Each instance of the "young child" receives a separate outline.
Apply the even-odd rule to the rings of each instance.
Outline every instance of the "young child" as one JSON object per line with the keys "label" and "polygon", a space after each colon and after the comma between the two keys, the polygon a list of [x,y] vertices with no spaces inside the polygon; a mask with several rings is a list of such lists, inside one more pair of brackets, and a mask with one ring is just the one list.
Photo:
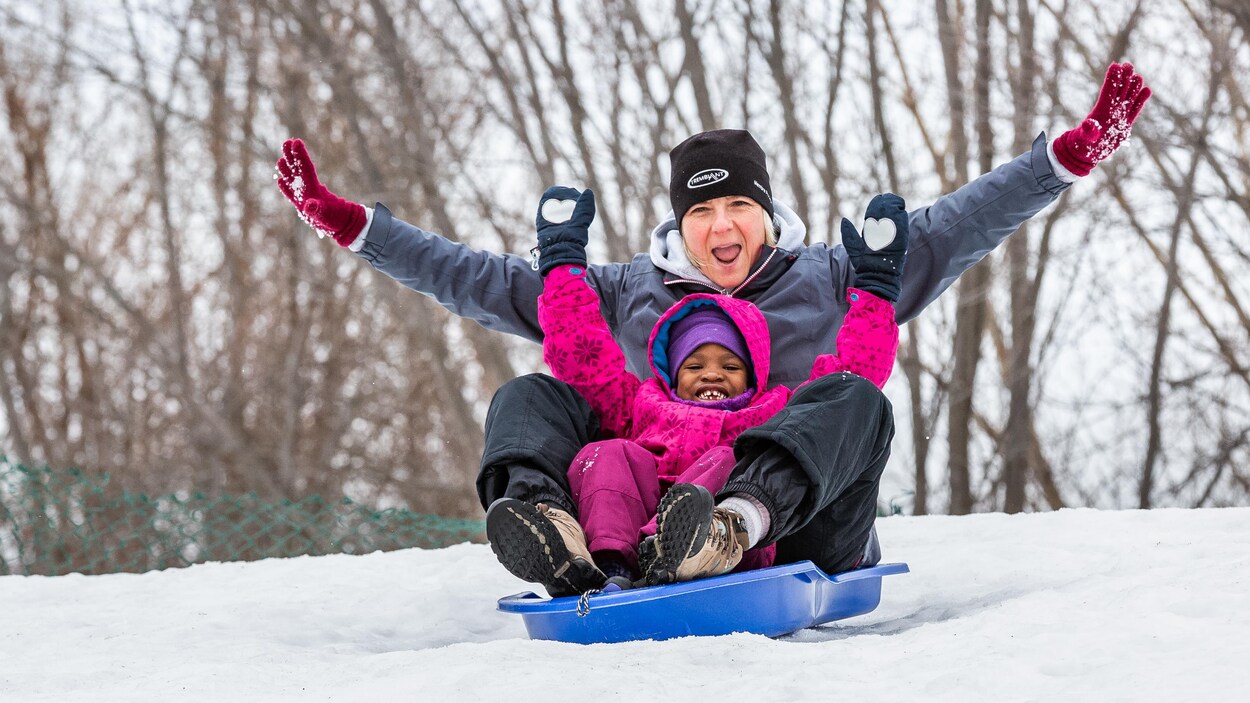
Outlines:
{"label": "young child", "polygon": [[[646,552],[656,531],[656,511],[665,492],[676,484],[700,485],[713,494],[725,484],[734,467],[733,440],[744,431],[764,422],[782,410],[794,391],[784,386],[769,387],[770,344],[767,324],[761,312],[750,302],[719,294],[691,294],[672,305],[653,328],[649,344],[653,378],[643,381],[626,370],[625,359],[600,312],[599,296],[586,282],[584,250],[544,269],[544,291],[539,300],[539,321],[544,331],[544,358],[556,378],[573,386],[596,412],[604,440],[586,445],[569,468],[568,479],[580,521],[558,507],[506,498],[496,501],[487,512],[487,532],[497,557],[515,576],[544,585],[552,596],[573,595],[611,583],[626,588],[647,571],[639,546]],[[849,309],[837,338],[838,352],[817,357],[809,380],[840,371],[859,374],[881,387],[890,375],[899,341],[892,302],[868,290],[848,290]],[[566,223],[552,223],[539,212],[540,245],[545,227],[588,227],[594,215],[593,192],[556,188],[544,194],[543,205],[557,197],[578,198],[572,216]],[[895,223],[894,246],[905,252],[907,217],[901,197],[883,194],[874,198],[867,212]],[[715,574],[771,566],[775,549],[770,545],[742,553],[739,561],[711,567]],[[748,516],[761,514],[746,496],[727,500],[748,501],[741,512]],[[902,271],[902,254],[895,254],[895,276]]]}

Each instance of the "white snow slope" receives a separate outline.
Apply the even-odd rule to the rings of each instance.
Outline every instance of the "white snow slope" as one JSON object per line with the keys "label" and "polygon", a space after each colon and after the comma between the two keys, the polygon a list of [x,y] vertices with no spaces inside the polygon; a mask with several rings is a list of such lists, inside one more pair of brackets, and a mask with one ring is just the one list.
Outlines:
{"label": "white snow slope", "polygon": [[496,598],[529,588],[499,568],[487,546],[205,565],[140,575],[0,577],[0,701],[510,701],[860,701],[1250,701],[1250,508],[1108,512],[1076,510],[1018,516],[892,517],[878,521],[888,561],[906,561],[913,573],[884,578],[882,604],[872,613],[774,640],[752,635],[587,646],[528,640],[519,616],[496,612]]}

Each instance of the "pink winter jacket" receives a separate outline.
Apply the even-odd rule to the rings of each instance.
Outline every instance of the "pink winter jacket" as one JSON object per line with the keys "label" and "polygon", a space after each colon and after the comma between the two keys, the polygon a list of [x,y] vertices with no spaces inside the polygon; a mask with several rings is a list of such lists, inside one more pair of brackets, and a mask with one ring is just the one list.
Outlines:
{"label": "pink winter jacket", "polygon": [[[766,387],[770,365],[770,338],[765,318],[751,302],[722,295],[692,294],[680,300],[660,317],[647,344],[654,377],[643,382],[626,370],[624,356],[601,315],[598,295],[585,280],[585,268],[565,265],[552,270],[544,279],[544,291],[538,302],[538,319],[544,334],[544,359],[555,377],[573,386],[589,403],[599,417],[603,434],[635,441],[657,456],[660,479],[670,481],[714,446],[730,446],[740,433],[769,419],[784,407],[794,391],[784,386]],[[674,314],[697,300],[710,300],[719,306],[738,327],[747,344],[755,377],[755,395],[744,409],[733,411],[710,409],[671,400],[665,369],[656,364],[656,336],[667,338],[667,329]],[[865,377],[881,388],[892,371],[898,344],[898,329],[892,304],[859,289],[847,289],[850,309],[836,339],[839,353],[817,356],[809,380],[844,370]]]}

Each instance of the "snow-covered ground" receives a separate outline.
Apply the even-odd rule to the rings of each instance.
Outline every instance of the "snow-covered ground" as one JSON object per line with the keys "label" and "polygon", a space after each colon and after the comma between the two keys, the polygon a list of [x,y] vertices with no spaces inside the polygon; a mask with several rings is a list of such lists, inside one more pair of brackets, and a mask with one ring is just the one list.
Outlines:
{"label": "snow-covered ground", "polygon": [[885,578],[882,605],[872,613],[775,640],[749,635],[585,646],[527,640],[520,618],[494,610],[497,597],[529,588],[499,568],[487,546],[205,565],[140,575],[37,577],[0,577],[0,701],[248,701],[259,700],[568,701],[641,700],[860,701],[1222,701],[1245,700],[1250,686],[1250,508],[1108,512],[1077,510],[1019,516],[893,517],[878,521],[888,561],[906,561],[913,573]]}

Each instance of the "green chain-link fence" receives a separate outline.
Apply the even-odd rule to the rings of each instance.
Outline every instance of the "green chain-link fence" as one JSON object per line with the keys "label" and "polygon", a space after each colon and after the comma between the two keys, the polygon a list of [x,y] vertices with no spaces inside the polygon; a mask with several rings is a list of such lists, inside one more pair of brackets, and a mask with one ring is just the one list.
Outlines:
{"label": "green chain-link fence", "polygon": [[32,469],[0,459],[0,575],[135,572],[183,566],[195,563],[337,553],[358,554],[412,547],[436,548],[466,541],[482,541],[484,524],[479,521],[445,518],[398,509],[376,510],[347,499],[328,501],[318,496],[273,502],[251,494],[216,497],[196,491],[152,497],[112,488],[107,474],[92,474],[79,470]]}

